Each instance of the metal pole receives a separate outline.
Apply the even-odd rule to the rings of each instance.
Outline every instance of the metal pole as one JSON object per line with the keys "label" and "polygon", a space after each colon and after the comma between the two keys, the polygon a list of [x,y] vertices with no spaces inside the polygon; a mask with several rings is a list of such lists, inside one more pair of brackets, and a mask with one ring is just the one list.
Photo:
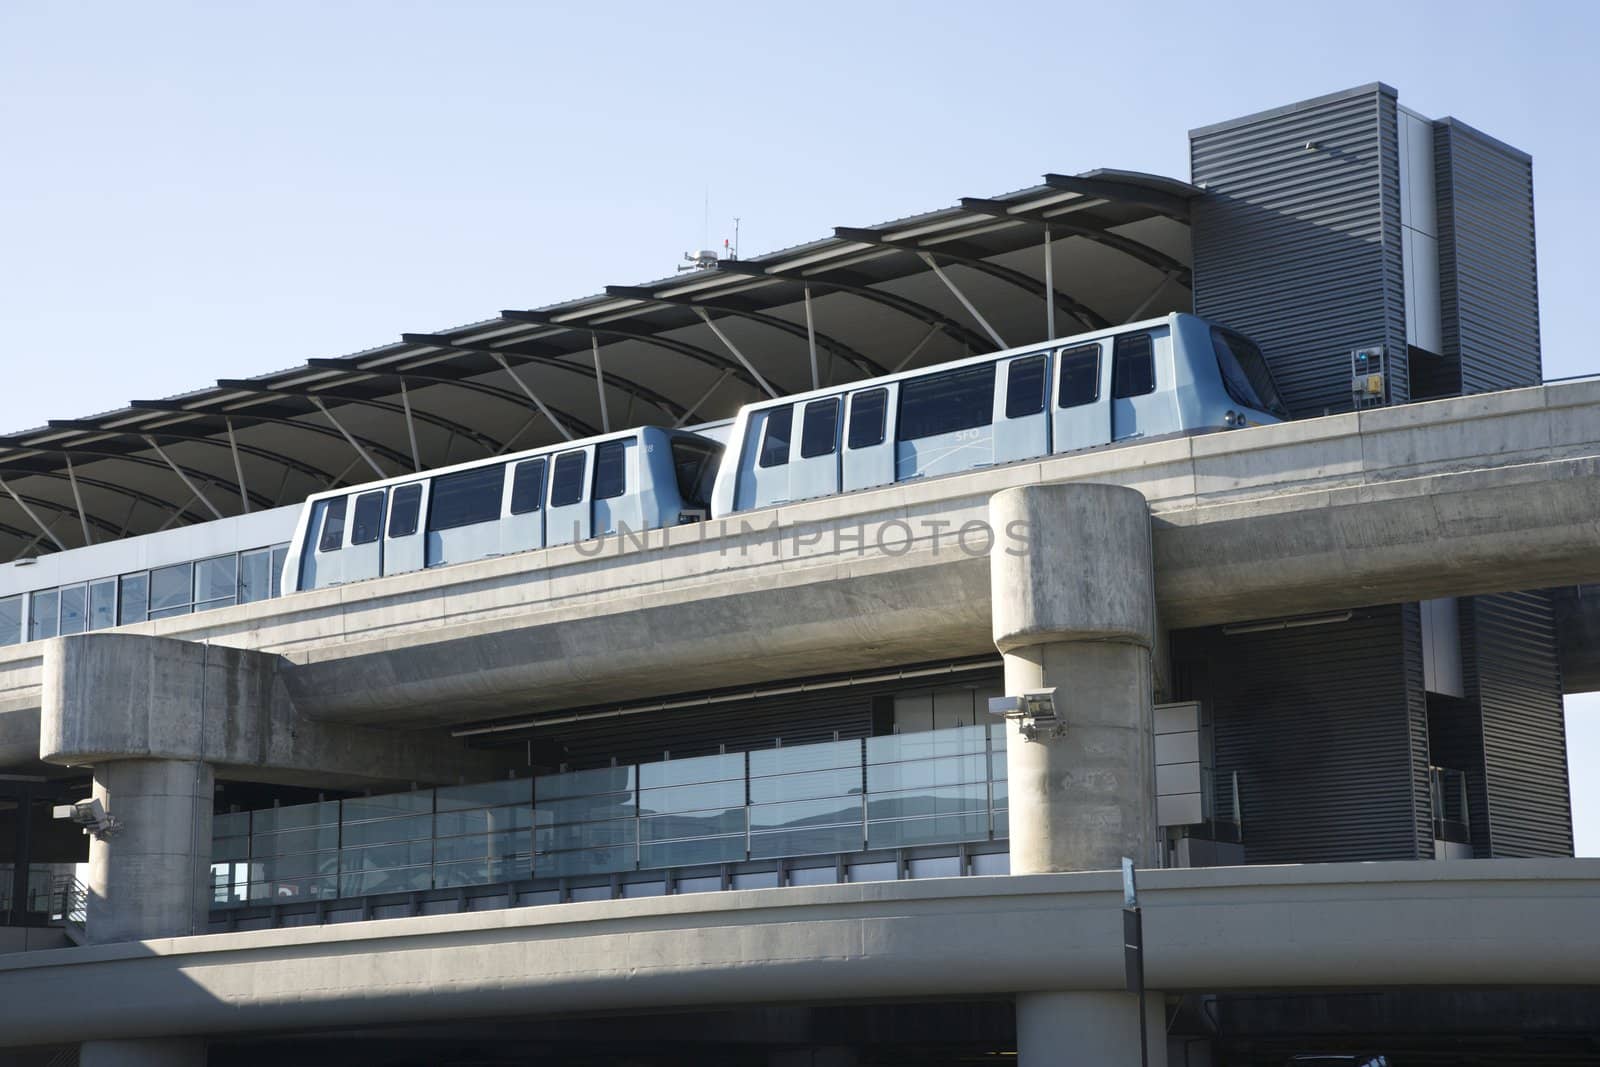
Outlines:
{"label": "metal pole", "polygon": [[251,508],[242,467],[241,459],[237,445],[231,418],[225,418],[225,422],[229,444],[236,473],[241,499],[242,513],[248,514]]}
{"label": "metal pole", "polygon": [[375,473],[381,479],[388,477],[387,473],[382,469],[360,444],[331,413],[319,396],[312,395],[310,398],[313,403]]}
{"label": "metal pole", "polygon": [[144,434],[144,440],[181,480],[194,496],[202,502],[215,518],[220,519],[225,516],[209,500],[203,492],[165,452],[151,436]]}
{"label": "metal pole", "polygon": [[1140,1044],[1140,1067],[1149,1067],[1143,951],[1142,910],[1138,903],[1135,869],[1132,858],[1122,857],[1122,866],[1124,893],[1123,922],[1124,930],[1125,983],[1129,992],[1137,992],[1137,1022]]}
{"label": "metal pole", "polygon": [[959,288],[949,279],[938,265],[933,256],[922,251],[919,255],[996,344],[1000,350],[1010,347]]}
{"label": "metal pole", "polygon": [[813,389],[820,389],[820,383],[810,289],[808,285],[803,287],[804,307],[806,323],[811,375]]}
{"label": "metal pole", "polygon": [[712,384],[690,407],[674,424],[675,428],[685,425],[695,414],[698,410],[710,397],[733,373],[731,368],[724,370]]}
{"label": "metal pole", "polygon": [[897,365],[892,369],[891,373],[897,373],[909,365],[925,346],[941,329],[940,324],[934,323],[919,341]]}
{"label": "metal pole", "polygon": [[703,308],[696,307],[695,311],[712,332],[756,380],[769,396],[775,399],[781,396],[762,376],[744,355],[719,328]]}
{"label": "metal pole", "polygon": [[402,400],[408,433],[409,442],[415,472],[421,472],[422,466],[414,425],[413,415],[406,383],[402,379],[400,386]]}
{"label": "metal pole", "polygon": [[84,544],[89,545],[93,543],[82,500],[79,485],[69,453],[63,452],[70,484],[80,523]]}
{"label": "metal pole", "polygon": [[603,373],[597,335],[591,331],[591,343],[603,432],[609,433],[611,429],[608,412],[603,377]]}
{"label": "metal pole", "polygon": [[1043,244],[1045,275],[1045,290],[1047,329],[1047,340],[1052,340],[1056,338],[1055,306],[1053,276],[1053,259],[1050,227],[1046,223],[1043,228]]}
{"label": "metal pole", "polygon": [[503,355],[492,353],[495,359],[536,407],[562,435],[564,439],[570,441],[574,439],[570,431],[561,423],[510,365]]}
{"label": "metal pole", "polygon": [[57,549],[65,551],[66,547],[63,543],[38,516],[34,511],[4,480],[0,478],[0,488],[5,491],[39,529],[46,536],[56,545]]}

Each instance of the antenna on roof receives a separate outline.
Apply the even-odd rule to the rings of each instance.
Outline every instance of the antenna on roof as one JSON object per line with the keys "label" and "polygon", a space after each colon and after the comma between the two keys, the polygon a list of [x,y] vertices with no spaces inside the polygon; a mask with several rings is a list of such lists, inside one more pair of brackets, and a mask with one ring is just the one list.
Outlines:
{"label": "antenna on roof", "polygon": [[714,269],[721,259],[738,260],[740,217],[734,217],[734,236],[731,242],[725,237],[721,251],[703,248],[697,252],[686,252],[683,256],[684,263],[677,267],[677,272]]}

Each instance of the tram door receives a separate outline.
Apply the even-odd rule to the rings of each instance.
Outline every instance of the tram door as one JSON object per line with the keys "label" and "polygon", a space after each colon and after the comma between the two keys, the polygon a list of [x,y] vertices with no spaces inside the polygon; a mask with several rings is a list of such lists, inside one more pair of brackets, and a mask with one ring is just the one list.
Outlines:
{"label": "tram door", "polygon": [[1107,445],[1112,440],[1111,385],[1111,363],[1107,352],[1109,341],[1095,341],[1056,350],[1054,386],[1049,402],[1052,421],[1052,452],[1059,453]]}
{"label": "tram door", "polygon": [[832,495],[839,491],[839,438],[841,397],[834,396],[812,400],[800,405],[800,425],[797,440],[793,443],[789,467],[790,499],[800,500]]}
{"label": "tram door", "polygon": [[592,446],[557,453],[551,466],[549,500],[546,512],[546,544],[553,545],[586,540],[592,536],[591,505],[588,473],[591,460]]}
{"label": "tram door", "polygon": [[388,520],[383,541],[382,569],[384,574],[395,574],[421,570],[425,567],[425,536],[421,528],[421,518],[426,508],[427,482],[421,481],[397,486],[391,490]]}
{"label": "tram door", "polygon": [[891,484],[895,481],[895,398],[899,385],[892,383],[849,393],[847,400],[842,438],[842,488],[845,492]]}
{"label": "tram door", "polygon": [[1048,357],[1044,352],[1013,357],[1001,363],[997,377],[993,415],[993,437],[994,463],[1002,464],[1044,455],[1049,451],[1049,415],[1047,407]]}
{"label": "tram door", "polygon": [[349,529],[349,542],[343,553],[341,580],[347,582],[379,577],[382,573],[383,551],[383,527],[386,510],[387,491],[380,489],[357,494],[354,498]]}

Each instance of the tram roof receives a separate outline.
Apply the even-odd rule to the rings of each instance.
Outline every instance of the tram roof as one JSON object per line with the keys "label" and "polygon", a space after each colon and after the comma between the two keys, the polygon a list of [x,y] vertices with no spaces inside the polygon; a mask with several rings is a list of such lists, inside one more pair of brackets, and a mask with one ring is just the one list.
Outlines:
{"label": "tram roof", "polygon": [[[543,307],[506,310],[476,323],[423,333],[338,358],[314,358],[276,372],[217,382],[189,392],[0,436],[0,561],[163,528],[297,501],[319,490],[473,459],[639,424],[686,425],[725,418],[755,399],[810,390],[814,379],[832,385],[1047,338],[1044,247],[1051,249],[1055,335],[1061,336],[1192,307],[1189,207],[1202,190],[1172,178],[1128,171],[1096,170],[1076,175],[1049,175],[1027,188],[865,227],[844,227],[806,244]],[[816,354],[814,372],[807,323],[808,301]]]}

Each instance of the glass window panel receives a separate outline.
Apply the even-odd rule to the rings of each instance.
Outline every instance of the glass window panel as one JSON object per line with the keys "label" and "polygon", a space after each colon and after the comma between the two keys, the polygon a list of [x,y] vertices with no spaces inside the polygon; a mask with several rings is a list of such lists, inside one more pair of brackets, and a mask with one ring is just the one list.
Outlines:
{"label": "glass window panel", "polygon": [[322,552],[339,551],[343,544],[344,529],[348,497],[340,497],[326,502],[323,513],[323,521],[317,549]]}
{"label": "glass window panel", "polygon": [[639,832],[641,840],[654,841],[743,833],[746,828],[746,809],[742,806],[725,809],[675,813],[640,819]]}
{"label": "glass window panel", "polygon": [[288,545],[280,545],[272,548],[272,559],[270,597],[276,597],[281,595],[281,578],[284,568],[288,551]]}
{"label": "glass window panel", "polygon": [[281,902],[299,899],[331,899],[337,896],[337,881],[332,875],[270,881],[251,881],[248,894],[250,901]]}
{"label": "glass window panel", "polygon": [[534,874],[538,877],[568,877],[592,874],[603,874],[635,869],[635,846],[630,845],[537,855],[534,861]]}
{"label": "glass window panel", "polygon": [[331,826],[336,828],[339,820],[340,801],[320,801],[311,803],[263,809],[252,813],[252,825],[256,833],[315,826]]}
{"label": "glass window panel", "polygon": [[801,458],[810,458],[834,453],[837,446],[837,433],[840,401],[837,396],[809,402],[804,409],[801,446]]}
{"label": "glass window panel", "polygon": [[750,825],[753,832],[786,829],[810,825],[825,825],[843,823],[861,824],[863,814],[859,798],[831,798],[764,805],[752,805],[749,810]]}
{"label": "glass window panel", "polygon": [[1009,365],[1005,414],[1007,418],[1016,418],[1037,414],[1044,411],[1046,371],[1046,359],[1042,354],[1013,360]]}
{"label": "glass window panel", "polygon": [[397,892],[413,892],[431,888],[432,872],[429,866],[375,871],[345,871],[340,878],[340,895],[347,897]]}
{"label": "glass window panel", "polygon": [[944,815],[932,818],[870,823],[868,827],[868,847],[874,849],[910,847],[919,845],[988,839],[989,834],[989,818],[987,812],[981,812]]}
{"label": "glass window panel", "polygon": [[595,451],[594,499],[612,499],[624,495],[626,488],[626,463],[628,440],[606,441],[597,445]]}
{"label": "glass window panel", "polygon": [[370,544],[377,541],[381,535],[384,505],[386,493],[382,490],[362,494],[356,498],[352,523],[351,540],[352,545]]}
{"label": "glass window panel", "polygon": [[431,813],[398,818],[358,822],[346,821],[342,828],[342,844],[346,846],[431,839],[433,835],[433,821]]}
{"label": "glass window panel", "polygon": [[740,780],[653,789],[639,791],[639,809],[641,815],[741,806],[745,803],[745,782]]}
{"label": "glass window panel", "polygon": [[1280,398],[1268,367],[1258,347],[1242,336],[1213,326],[1212,331],[1213,343],[1226,390],[1233,399],[1241,405],[1267,411],[1282,418],[1289,416]]}
{"label": "glass window panel", "polygon": [[656,869],[668,867],[685,867],[716,863],[741,861],[745,859],[745,838],[742,833],[736,836],[642,844],[640,848],[640,869]]}
{"label": "glass window panel", "polygon": [[1009,834],[1009,825],[1007,812],[997,809],[992,815],[993,834],[996,839],[1006,839]]}
{"label": "glass window panel", "polygon": [[1091,403],[1098,399],[1100,380],[1099,365],[1101,346],[1096,343],[1059,351],[1058,356],[1060,371],[1058,395],[1058,407],[1067,408]]}
{"label": "glass window panel", "polygon": [[1152,339],[1149,334],[1141,333],[1116,337],[1113,354],[1113,398],[1125,398],[1148,394],[1155,390],[1155,376]]}
{"label": "glass window panel", "polygon": [[306,827],[267,832],[257,829],[252,833],[252,854],[257,857],[336,849],[339,844],[339,827],[335,825]]}
{"label": "glass window panel", "polygon": [[211,857],[214,861],[245,859],[249,857],[249,836],[213,837]]}
{"label": "glass window panel", "polygon": [[886,421],[887,389],[877,388],[858,393],[853,396],[851,403],[848,438],[848,448],[855,449],[881,444],[885,440]]}
{"label": "glass window panel", "polygon": [[187,610],[192,593],[192,564],[185,563],[157,569],[150,571],[150,611],[152,617],[163,617],[176,613],[180,614]]}
{"label": "glass window panel", "polygon": [[637,822],[631,818],[612,821],[551,826],[540,826],[535,829],[535,850],[541,853],[593,848],[602,848],[630,844],[636,839]]}
{"label": "glass window panel", "polygon": [[584,487],[584,478],[587,460],[586,454],[580,450],[563,454],[556,458],[552,472],[551,496],[550,501],[551,506],[567,506],[577,503],[583,499]]}
{"label": "glass window panel", "polygon": [[290,855],[276,858],[258,859],[252,863],[253,872],[252,881],[278,881],[289,878],[334,874],[338,871],[339,856],[336,851]]}
{"label": "glass window panel", "polygon": [[417,532],[419,520],[421,500],[423,487],[421,483],[409,483],[393,490],[387,536],[391,538],[411,536]]}
{"label": "glass window panel", "polygon": [[53,589],[33,593],[30,598],[29,611],[29,640],[36,640],[55,637],[58,633],[59,592]]}
{"label": "glass window panel", "polygon": [[240,603],[251,603],[267,599],[272,595],[272,570],[271,559],[272,553],[270,549],[261,549],[241,553],[239,567],[238,598]]}
{"label": "glass window panel", "polygon": [[18,596],[0,599],[0,646],[19,643],[22,639],[22,613],[23,598]]}
{"label": "glass window panel", "polygon": [[1002,778],[991,781],[992,806],[997,810],[1004,810],[1008,808],[1008,782]]}
{"label": "glass window panel", "polygon": [[505,472],[505,464],[495,464],[440,476],[433,479],[429,504],[428,531],[438,531],[492,521],[500,518]]}
{"label": "glass window panel", "polygon": [[785,465],[788,461],[792,428],[793,405],[787,405],[767,410],[764,422],[763,437],[757,465],[763,468],[768,468]]}
{"label": "glass window panel", "polygon": [[709,441],[703,442],[684,437],[673,437],[672,451],[679,494],[684,506],[704,510],[708,508],[722,451],[721,446]]}
{"label": "glass window panel", "polygon": [[657,788],[662,786],[743,779],[745,774],[745,757],[741,752],[683,759],[665,760],[639,766],[639,782],[642,789]]}
{"label": "glass window panel", "polygon": [[215,837],[247,836],[250,830],[250,812],[231,812],[215,815],[213,819],[213,833]]}
{"label": "glass window panel", "polygon": [[214,607],[216,602],[233,603],[237,595],[237,556],[232,554],[201,560],[193,565],[193,598],[196,604],[203,603]]}
{"label": "glass window panel", "polygon": [[756,750],[749,753],[750,775],[754,777],[836,767],[859,766],[862,758],[861,740],[844,741]]}
{"label": "glass window panel", "polygon": [[345,871],[386,869],[428,864],[432,862],[433,844],[431,837],[420,840],[401,841],[342,848],[339,854],[340,869]]}
{"label": "glass window panel", "polygon": [[976,783],[981,786],[987,782],[987,756],[982,753],[939,759],[872,765],[868,769],[868,791],[875,799],[877,794],[891,791]]}
{"label": "glass window panel", "polygon": [[861,851],[863,844],[862,827],[858,822],[852,825],[807,828],[752,835],[750,841],[750,858],[761,859],[812,854],[824,854]]}
{"label": "glass window panel", "polygon": [[77,634],[85,631],[87,624],[87,587],[82,585],[74,585],[61,588],[59,592],[60,615],[58,632],[63,635]]}
{"label": "glass window panel", "polygon": [[546,801],[560,798],[633,791],[635,781],[635,767],[631,765],[614,766],[536,777],[534,794],[537,805],[542,808],[546,806]]}
{"label": "glass window panel", "polygon": [[119,581],[120,598],[119,613],[119,623],[123,625],[145,621],[148,613],[149,589],[149,578],[147,574],[142,573],[122,576]]}
{"label": "glass window panel", "polygon": [[906,380],[900,383],[897,434],[898,440],[907,441],[989,425],[992,421],[995,379],[995,364],[991,362]]}
{"label": "glass window panel", "polygon": [[869,821],[924,817],[988,810],[987,782],[979,782],[907,790],[896,793],[875,794],[869,798],[868,811]]}
{"label": "glass window panel", "polygon": [[862,791],[862,778],[859,766],[751,779],[749,787],[750,801],[757,804],[821,798],[859,796]]}
{"label": "glass window panel", "polygon": [[514,515],[536,512],[541,509],[543,500],[546,468],[546,459],[541,457],[520,463],[514,468],[510,512]]}
{"label": "glass window panel", "polygon": [[867,742],[867,761],[869,765],[907,760],[922,760],[955,755],[980,754],[986,751],[986,726],[969,726],[869,738]]}
{"label": "glass window panel", "polygon": [[434,835],[439,838],[463,834],[483,833],[530,827],[533,823],[533,812],[531,806],[485,808],[440,812],[434,816]]}
{"label": "glass window panel", "polygon": [[532,856],[532,834],[525,830],[517,832],[477,835],[439,840],[434,843],[434,859],[436,863],[442,863],[478,859],[513,858],[520,856]]}
{"label": "glass window panel", "polygon": [[530,856],[509,856],[460,861],[446,864],[435,864],[433,871],[433,883],[435,888],[444,888],[505,882],[529,878],[532,874],[532,860]]}
{"label": "glass window panel", "polygon": [[508,779],[450,787],[440,787],[434,790],[437,810],[442,811],[479,807],[519,804],[531,805],[533,780],[529,778]]}
{"label": "glass window panel", "polygon": [[536,809],[538,822],[558,824],[597,821],[635,816],[637,809],[632,793],[536,802]]}
{"label": "glass window panel", "polygon": [[350,798],[342,801],[341,818],[346,824],[357,821],[431,813],[433,809],[433,790],[415,790],[405,792],[369,797]]}

